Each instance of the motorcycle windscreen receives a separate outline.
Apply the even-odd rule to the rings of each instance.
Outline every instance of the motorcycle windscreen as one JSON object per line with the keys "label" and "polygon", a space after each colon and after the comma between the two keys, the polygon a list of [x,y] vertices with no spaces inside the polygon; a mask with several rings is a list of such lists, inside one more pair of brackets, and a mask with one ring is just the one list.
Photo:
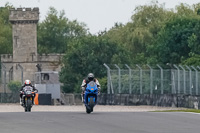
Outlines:
{"label": "motorcycle windscreen", "polygon": [[33,90],[33,88],[29,86],[25,86],[23,89],[23,91],[27,94],[31,95]]}
{"label": "motorcycle windscreen", "polygon": [[96,83],[93,81],[92,81],[88,83],[86,89],[87,90],[88,89],[92,91],[96,91],[98,89]]}
{"label": "motorcycle windscreen", "polygon": [[93,87],[97,84],[93,81],[92,81],[87,84],[91,87]]}

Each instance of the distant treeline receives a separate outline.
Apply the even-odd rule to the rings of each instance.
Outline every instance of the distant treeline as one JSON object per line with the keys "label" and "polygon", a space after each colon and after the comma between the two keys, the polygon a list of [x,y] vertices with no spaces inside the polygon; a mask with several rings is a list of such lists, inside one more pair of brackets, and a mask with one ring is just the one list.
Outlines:
{"label": "distant treeline", "polygon": [[[93,72],[97,78],[99,78],[104,92],[106,88],[106,70],[103,66],[103,63],[110,64],[128,64],[132,66],[136,64],[165,64],[169,63],[173,64],[200,65],[200,3],[192,5],[182,4],[176,6],[175,9],[166,9],[164,5],[156,2],[149,3],[151,4],[139,6],[134,9],[134,13],[131,17],[131,21],[124,25],[120,23],[116,23],[109,31],[101,31],[96,35],[91,34],[87,28],[86,24],[79,22],[76,20],[70,20],[65,16],[65,12],[63,11],[58,12],[55,8],[50,7],[48,12],[44,21],[39,22],[37,35],[38,43],[38,50],[39,54],[46,53],[65,53],[62,62],[62,69],[60,73],[60,80],[63,84],[63,92],[79,92],[81,81],[89,72]],[[13,6],[7,3],[4,7],[0,7],[0,54],[12,53],[12,28],[9,22],[9,9]]]}

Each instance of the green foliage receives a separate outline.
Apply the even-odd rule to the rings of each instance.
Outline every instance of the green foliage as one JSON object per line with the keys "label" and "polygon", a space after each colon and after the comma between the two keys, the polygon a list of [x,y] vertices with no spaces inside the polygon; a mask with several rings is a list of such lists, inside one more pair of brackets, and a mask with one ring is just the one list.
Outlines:
{"label": "green foliage", "polygon": [[[199,4],[191,6],[184,4],[177,5],[175,10],[171,10],[165,9],[164,4],[160,4],[156,2],[153,2],[148,5],[139,6],[135,8],[135,12],[131,18],[133,20],[125,25],[119,23],[115,23],[114,27],[107,32],[106,31],[101,33],[97,36],[88,35],[83,38],[72,41],[68,44],[68,50],[64,60],[63,61],[64,66],[61,73],[61,81],[66,83],[69,87],[65,89],[74,91],[80,79],[82,79],[89,72],[93,72],[100,78],[105,76],[105,69],[100,67],[103,63],[112,64],[125,64],[126,61],[131,67],[131,64],[164,64],[168,63],[177,64],[181,63],[183,64],[198,65],[200,50],[199,39],[200,33],[199,27],[200,21],[198,13],[200,6]],[[148,91],[148,81],[146,81],[143,87],[144,91]],[[113,82],[118,82],[117,76],[113,76]],[[124,77],[123,83],[128,83],[128,77]],[[159,88],[160,84],[155,79],[154,84]],[[133,87],[138,88],[140,84],[134,84]],[[137,89],[134,93],[140,93]],[[88,65],[91,61],[93,65]],[[137,81],[138,76],[134,77]],[[167,85],[167,90],[163,90],[169,92]],[[100,52],[93,52],[97,50]],[[113,87],[116,89],[117,86]],[[168,84],[166,80],[166,85]]]}
{"label": "green foliage", "polygon": [[60,76],[60,81],[64,83],[65,89],[64,87],[65,92],[71,91],[75,90],[75,87],[78,82],[84,78],[87,74],[91,72],[94,73],[97,78],[101,78],[105,76],[106,74],[106,70],[104,66],[102,65],[105,63],[117,63],[119,62],[123,64],[128,62],[128,57],[126,53],[126,51],[123,47],[119,45],[109,41],[110,40],[103,36],[97,36],[90,35],[83,37],[73,41],[69,46],[68,50],[62,61],[64,65],[61,71]]}
{"label": "green foliage", "polygon": [[181,108],[183,109],[178,108],[177,110],[170,110],[156,111],[152,111],[155,112],[189,112],[196,113],[200,113],[200,110],[198,109],[193,109]]}
{"label": "green foliage", "polygon": [[9,22],[9,9],[13,6],[11,6],[8,4],[6,4],[5,7],[0,7],[0,30],[1,28],[0,33],[0,54],[5,54],[12,53],[12,33],[11,24]]}
{"label": "green foliage", "polygon": [[125,25],[116,25],[109,31],[108,31],[107,35],[110,39],[111,40],[117,43],[126,47],[126,48],[129,52],[130,59],[132,64],[145,64],[151,62],[157,62],[153,56],[150,57],[151,53],[149,49],[149,47],[153,47],[154,50],[154,46],[152,46],[155,42],[155,40],[158,34],[164,25],[166,21],[168,21],[174,14],[173,12],[168,10],[164,8],[164,5],[154,2],[153,2],[148,5],[139,6],[134,9],[135,13],[134,13],[131,18],[133,20]]}
{"label": "green foliage", "polygon": [[192,56],[183,61],[182,60],[182,64],[190,66],[200,66],[200,55],[192,55]]}
{"label": "green foliage", "polygon": [[21,84],[21,82],[19,81],[10,81],[8,84],[8,88],[14,93],[15,93],[20,90]]}
{"label": "green foliage", "polygon": [[98,79],[98,80],[101,85],[101,93],[107,93],[107,77],[105,77]]}
{"label": "green foliage", "polygon": [[51,7],[50,7],[46,18],[43,22],[39,23],[38,28],[38,52],[41,53],[64,53],[66,52],[68,43],[73,39],[86,34],[87,30],[85,28],[85,24],[77,22],[76,20],[72,21],[65,17],[65,12],[63,11],[62,10],[59,14],[58,12],[55,8]]}
{"label": "green foliage", "polygon": [[176,17],[165,24],[165,26],[161,32],[160,32],[156,42],[155,53],[157,53],[159,62],[161,62],[165,64],[168,63],[176,64],[180,63],[182,58],[185,59],[189,57],[189,54],[193,48],[194,50],[192,51],[198,50],[199,46],[198,47],[199,38],[194,34],[199,34],[200,20],[200,18],[194,17]]}

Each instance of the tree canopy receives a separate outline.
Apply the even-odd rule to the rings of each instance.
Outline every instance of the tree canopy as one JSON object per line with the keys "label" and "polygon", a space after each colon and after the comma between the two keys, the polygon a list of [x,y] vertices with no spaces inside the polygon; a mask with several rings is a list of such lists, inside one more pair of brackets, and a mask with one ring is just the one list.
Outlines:
{"label": "tree canopy", "polygon": [[85,29],[85,24],[81,23],[80,23],[76,20],[71,21],[67,18],[65,16],[65,12],[63,11],[62,10],[59,14],[58,12],[55,8],[51,7],[50,6],[46,19],[42,22],[38,24],[38,52],[41,53],[65,53],[66,49],[67,51],[67,46],[69,42],[75,38],[77,38],[86,34],[87,32],[86,27]]}
{"label": "tree canopy", "polygon": [[12,31],[11,24],[9,22],[9,9],[13,6],[11,6],[8,4],[6,4],[5,7],[0,7],[0,54],[5,54],[12,53]]}
{"label": "tree canopy", "polygon": [[95,76],[101,78],[105,77],[106,73],[106,71],[103,65],[105,63],[129,63],[129,58],[126,49],[122,48],[124,47],[110,41],[105,36],[105,35],[98,36],[88,35],[73,41],[71,45],[69,45],[73,47],[67,49],[69,50],[67,52],[63,59],[64,66],[63,67],[60,74],[60,79],[62,83],[63,81],[65,88],[63,89],[68,92],[72,92],[75,90],[81,88],[76,86],[78,85],[79,86],[83,79],[87,74],[91,72],[95,74]]}
{"label": "tree canopy", "polygon": [[[200,3],[192,5],[189,5],[182,3],[178,5],[173,9],[166,9],[164,4],[161,4],[157,2],[152,2],[149,4],[137,6],[134,10],[134,12],[131,17],[130,15],[131,21],[126,24],[115,23],[111,29],[107,31],[101,31],[96,35],[92,35],[88,30],[86,24],[82,23],[77,20],[70,20],[65,16],[65,12],[63,11],[58,12],[55,8],[50,7],[45,20],[38,23],[38,51],[40,54],[45,53],[63,53],[65,54],[62,60],[62,69],[60,73],[60,80],[63,84],[63,92],[80,92],[80,85],[83,79],[89,72],[93,72],[98,79],[99,77],[105,87],[106,83],[106,70],[103,64],[127,64],[131,65],[140,64],[165,64],[169,63],[174,64],[200,65]],[[12,7],[8,4],[4,7],[0,7],[0,54],[8,53],[12,53],[12,29],[8,19],[9,15],[9,8]]]}

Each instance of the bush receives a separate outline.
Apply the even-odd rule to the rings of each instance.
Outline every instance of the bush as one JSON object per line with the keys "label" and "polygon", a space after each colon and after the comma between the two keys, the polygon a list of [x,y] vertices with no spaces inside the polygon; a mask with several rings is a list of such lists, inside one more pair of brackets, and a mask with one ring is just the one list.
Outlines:
{"label": "bush", "polygon": [[101,93],[107,93],[107,77],[103,77],[105,78],[98,79],[99,82],[101,86]]}
{"label": "bush", "polygon": [[11,81],[8,83],[8,87],[11,91],[12,92],[14,93],[20,90],[21,86],[21,82],[17,81]]}

